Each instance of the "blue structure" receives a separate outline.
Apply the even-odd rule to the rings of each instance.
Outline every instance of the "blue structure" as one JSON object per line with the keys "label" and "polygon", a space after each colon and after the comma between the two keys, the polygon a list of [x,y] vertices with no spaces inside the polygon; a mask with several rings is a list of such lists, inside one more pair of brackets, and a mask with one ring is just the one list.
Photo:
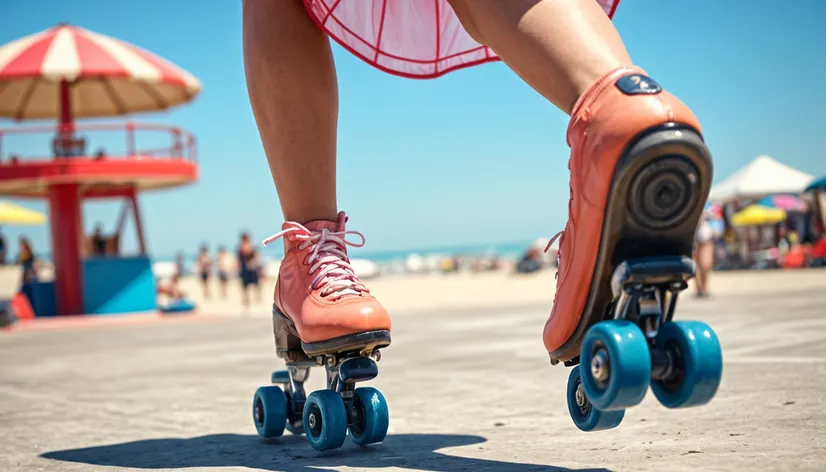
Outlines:
{"label": "blue structure", "polygon": [[[158,309],[156,298],[156,286],[150,258],[145,256],[135,257],[97,257],[84,260],[82,264],[83,292],[84,305],[83,312],[88,315],[107,315],[154,311]],[[55,286],[53,282],[34,282],[24,286],[23,291],[28,298],[37,317],[54,316],[58,313],[55,299]]]}
{"label": "blue structure", "polygon": [[97,257],[84,260],[82,266],[83,281],[84,313],[92,315],[131,313],[157,310],[155,278],[152,271],[150,258],[144,256],[122,258],[108,257]]}

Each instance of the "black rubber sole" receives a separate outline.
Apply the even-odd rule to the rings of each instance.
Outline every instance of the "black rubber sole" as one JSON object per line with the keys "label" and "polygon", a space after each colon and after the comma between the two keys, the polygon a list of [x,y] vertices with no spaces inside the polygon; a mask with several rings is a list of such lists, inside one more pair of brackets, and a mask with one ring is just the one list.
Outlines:
{"label": "black rubber sole", "polygon": [[306,343],[301,341],[293,322],[273,304],[273,324],[276,347],[279,357],[293,361],[297,360],[296,354],[304,354],[310,357],[343,353],[359,353],[365,351],[371,351],[388,346],[391,342],[390,330],[374,330],[351,334],[312,343]]}
{"label": "black rubber sole", "polygon": [[577,327],[567,342],[549,354],[552,360],[569,361],[578,357],[581,341],[585,333],[593,324],[606,318],[613,300],[611,277],[616,267],[625,260],[642,257],[671,256],[692,256],[695,232],[708,196],[713,173],[711,155],[699,133],[692,128],[674,123],[650,129],[630,144],[616,166],[607,201],[599,248],[588,297]]}

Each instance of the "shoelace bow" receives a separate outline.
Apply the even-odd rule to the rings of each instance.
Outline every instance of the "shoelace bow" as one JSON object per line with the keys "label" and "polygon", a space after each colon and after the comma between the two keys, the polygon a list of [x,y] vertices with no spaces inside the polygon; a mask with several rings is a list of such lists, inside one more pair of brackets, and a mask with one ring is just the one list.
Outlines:
{"label": "shoelace bow", "polygon": [[[308,229],[299,223],[289,222],[285,229],[267,238],[262,242],[265,246],[289,234],[297,240],[302,241],[298,247],[300,251],[314,245],[312,252],[306,256],[304,263],[309,266],[309,275],[317,272],[310,287],[314,290],[321,288],[321,296],[335,301],[346,295],[358,295],[370,293],[356,275],[345,252],[345,246],[362,247],[366,240],[361,232],[349,231],[336,232],[325,229],[314,232]],[[361,242],[357,243],[345,240],[346,236],[352,234],[361,238]]]}

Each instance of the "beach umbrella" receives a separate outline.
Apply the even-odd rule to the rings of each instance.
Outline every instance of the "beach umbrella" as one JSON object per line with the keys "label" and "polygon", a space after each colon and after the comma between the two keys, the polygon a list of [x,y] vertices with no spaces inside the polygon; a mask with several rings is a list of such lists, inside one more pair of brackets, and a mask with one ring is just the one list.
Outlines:
{"label": "beach umbrella", "polygon": [[808,205],[802,199],[792,195],[773,195],[762,198],[756,204],[765,207],[781,209],[788,212],[806,212],[808,209]]}
{"label": "beach umbrella", "polygon": [[802,191],[814,180],[814,176],[796,169],[780,162],[768,156],[759,156],[733,175],[711,188],[709,196],[710,201],[720,203],[726,203],[752,199],[758,199],[767,195],[788,194],[795,194]]}
{"label": "beach umbrella", "polygon": [[822,190],[820,191],[826,190],[826,175],[812,182],[804,191],[809,192],[817,190]]}
{"label": "beach umbrella", "polygon": [[0,224],[31,225],[36,225],[45,223],[46,219],[45,215],[35,211],[7,202],[0,202]]}
{"label": "beach umbrella", "polygon": [[760,205],[751,205],[736,214],[732,217],[732,224],[739,227],[748,226],[754,226],[766,224],[774,224],[782,222],[786,219],[786,213],[783,209],[765,207]]}
{"label": "beach umbrella", "polygon": [[67,24],[62,24],[0,46],[0,116],[12,118],[20,121],[30,119],[60,119],[63,126],[70,126],[73,118],[113,116],[145,111],[163,110],[177,104],[190,101],[200,92],[201,85],[195,77],[171,63],[145,50],[117,39]]}

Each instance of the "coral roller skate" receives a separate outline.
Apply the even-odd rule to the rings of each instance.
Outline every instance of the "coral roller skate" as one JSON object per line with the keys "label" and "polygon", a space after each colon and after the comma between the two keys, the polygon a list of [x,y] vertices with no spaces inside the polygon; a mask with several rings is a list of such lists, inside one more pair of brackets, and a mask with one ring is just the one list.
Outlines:
{"label": "coral roller skate", "polygon": [[[286,361],[287,370],[274,372],[271,380],[273,385],[258,388],[253,401],[253,417],[258,434],[266,439],[281,436],[285,428],[293,434],[305,434],[312,447],[320,451],[342,447],[348,431],[354,443],[362,446],[382,441],[387,433],[389,418],[387,404],[382,394],[373,387],[356,387],[357,383],[371,380],[378,375],[379,349],[390,345],[390,320],[386,311],[369,293],[350,267],[346,251],[346,245],[361,246],[344,240],[347,234],[360,234],[343,230],[347,218],[340,212],[338,221],[313,221],[305,226],[290,222],[284,224],[281,232],[266,240],[265,244],[282,237],[285,241],[285,256],[276,286],[273,313],[273,325],[277,355]],[[306,394],[304,384],[313,366],[325,367],[327,389]]]}
{"label": "coral roller skate", "polygon": [[710,327],[700,321],[673,321],[678,296],[694,275],[695,266],[691,258],[695,231],[709,192],[712,175],[711,155],[703,140],[699,124],[689,109],[636,67],[613,70],[591,86],[575,105],[568,131],[568,142],[571,147],[571,193],[568,224],[561,234],[557,292],[553,310],[545,326],[543,339],[553,365],[560,362],[574,367],[569,376],[567,394],[569,412],[576,426],[585,432],[618,427],[626,409],[641,403],[650,385],[657,399],[668,408],[681,408],[705,404],[715,396],[722,376],[722,355],[718,339]]}

